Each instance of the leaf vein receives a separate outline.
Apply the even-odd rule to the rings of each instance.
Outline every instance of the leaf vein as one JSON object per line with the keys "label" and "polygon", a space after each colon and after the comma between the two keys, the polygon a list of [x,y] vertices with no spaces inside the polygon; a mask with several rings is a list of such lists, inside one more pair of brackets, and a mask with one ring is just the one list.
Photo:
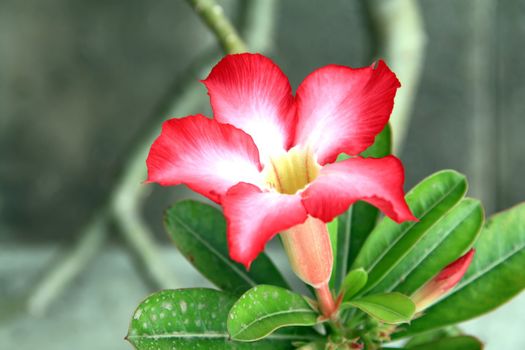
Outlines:
{"label": "leaf vein", "polygon": [[190,227],[183,222],[180,218],[175,215],[171,216],[190,233],[190,234],[207,248],[228,266],[232,270],[235,272],[249,284],[253,287],[257,285],[257,284],[250,276],[245,273],[231,262],[230,260],[226,258],[205,240],[196,232]]}

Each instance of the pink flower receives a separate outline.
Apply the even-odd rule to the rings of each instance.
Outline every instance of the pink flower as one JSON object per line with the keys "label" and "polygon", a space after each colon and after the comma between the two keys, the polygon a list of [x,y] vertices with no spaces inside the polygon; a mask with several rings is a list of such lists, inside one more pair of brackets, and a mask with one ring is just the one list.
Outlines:
{"label": "pink flower", "polygon": [[416,306],[416,311],[418,312],[422,311],[435,302],[458,284],[468,269],[472,261],[475,251],[473,248],[464,255],[445,267],[438,275],[428,282],[411,297]]}
{"label": "pink flower", "polygon": [[[222,205],[228,224],[228,239],[231,258],[248,267],[274,235],[282,231],[303,223],[310,217],[328,222],[345,211],[354,201],[363,200],[374,205],[395,221],[415,220],[405,201],[403,192],[404,172],[400,161],[392,156],[379,159],[363,158],[356,156],[374,142],[375,137],[386,125],[393,107],[395,93],[400,84],[393,72],[381,61],[372,66],[357,69],[341,66],[331,65],[315,70],[300,85],[294,98],[288,79],[270,59],[258,54],[227,55],[213,69],[207,79],[203,81],[209,92],[214,119],[198,115],[166,121],[159,136],[152,146],[147,161],[148,181],[166,185],[185,184],[195,191]],[[338,155],[343,152],[354,157],[334,164]]]}

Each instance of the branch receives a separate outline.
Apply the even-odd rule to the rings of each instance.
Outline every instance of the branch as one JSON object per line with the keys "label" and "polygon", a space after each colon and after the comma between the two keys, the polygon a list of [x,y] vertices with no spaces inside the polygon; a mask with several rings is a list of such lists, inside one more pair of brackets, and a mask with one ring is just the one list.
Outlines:
{"label": "branch", "polygon": [[91,260],[93,256],[99,252],[107,236],[106,217],[105,212],[96,215],[89,225],[82,231],[81,238],[75,245],[73,249],[64,257],[62,261],[49,272],[40,283],[36,289],[36,292],[29,297],[27,304],[28,311],[34,315],[42,315],[46,310],[49,304],[66,288],[70,281],[82,271],[84,266]]}
{"label": "branch", "polygon": [[188,0],[189,3],[200,17],[214,34],[215,34],[216,38],[225,52],[230,54],[246,52],[247,50],[246,44],[244,43],[231,23],[224,14],[223,8],[214,0]]}
{"label": "branch", "polygon": [[[158,250],[148,227],[141,218],[140,199],[145,187],[138,185],[147,177],[144,161],[148,154],[150,146],[158,134],[158,127],[154,131],[141,145],[127,164],[125,173],[116,190],[111,206],[117,223],[127,241],[140,256],[154,281],[160,286],[164,288],[174,287],[175,282],[165,265],[159,257]],[[209,0],[190,0],[195,9],[214,32],[225,51],[231,53],[244,51],[246,47],[227,18],[223,14],[222,8],[213,1]],[[269,16],[264,20],[246,21],[246,30],[256,45],[261,45],[261,50],[270,46],[269,39],[274,27],[269,25],[274,17],[275,4],[273,0],[263,2],[253,2],[246,10],[244,14],[252,18],[263,13]],[[161,115],[181,116],[186,114],[205,102],[207,98],[199,89],[199,84],[192,74],[190,79],[185,79],[185,89],[168,110],[164,110]],[[211,62],[206,62],[197,76],[202,76],[206,74]],[[213,57],[213,63],[217,57]],[[265,3],[263,7],[260,3]]]}
{"label": "branch", "polygon": [[277,7],[277,0],[264,0],[262,1],[242,1],[242,17],[243,21],[242,26],[242,34],[251,49],[255,52],[263,52],[268,53],[272,51],[276,26],[274,26]]}
{"label": "branch", "polygon": [[[151,144],[158,134],[159,126],[156,121],[155,127],[149,135],[140,142],[125,164],[122,175],[104,207],[84,229],[80,231],[80,238],[71,252],[48,272],[34,290],[28,301],[28,308],[31,312],[43,314],[54,300],[59,297],[75,277],[79,275],[85,267],[103,247],[107,234],[108,214],[113,214],[122,234],[141,259],[151,277],[160,286],[174,287],[175,280],[160,258],[157,244],[154,240],[148,226],[144,222],[141,215],[140,204],[147,187],[140,184],[146,177],[145,161]],[[203,94],[196,78],[206,75],[211,65],[219,59],[219,55],[208,53],[202,55],[183,78],[179,79],[155,112],[153,120],[163,119],[167,116],[185,116],[207,100],[207,96]],[[254,19],[246,22],[246,32],[249,33],[250,42],[257,51],[265,51],[271,49],[270,37],[273,30],[275,7],[275,0],[249,2],[244,14]],[[233,29],[226,18],[221,18],[218,23],[225,23]],[[267,14],[265,19],[257,19],[257,13]],[[245,46],[239,38],[240,45],[233,45],[239,48]]]}
{"label": "branch", "polygon": [[[158,245],[154,240],[152,232],[142,218],[141,205],[147,186],[141,184],[147,177],[145,165],[150,146],[159,133],[160,125],[157,125],[152,133],[142,141],[126,164],[125,170],[122,177],[114,191],[111,197],[110,208],[122,235],[142,261],[150,277],[160,288],[175,288],[178,283],[171,270],[161,257]],[[173,99],[172,105],[160,115],[167,116],[183,116],[194,110],[205,103],[207,96],[202,93],[194,72],[181,81],[185,89]],[[199,71],[198,76],[202,76],[203,72],[208,70],[211,62],[206,62]]]}
{"label": "branch", "polygon": [[[491,213],[495,209],[497,197],[496,179],[497,169],[494,165],[497,161],[496,149],[493,143],[486,141],[493,139],[496,134],[498,117],[495,113],[494,87],[495,73],[495,55],[494,48],[495,44],[496,22],[494,14],[497,10],[497,3],[492,1],[480,1],[471,3],[469,8],[470,40],[468,40],[469,63],[467,71],[468,80],[472,94],[472,112],[468,120],[469,124],[469,135],[468,152],[469,190],[472,195],[483,201],[486,212]],[[509,171],[504,167],[497,172],[504,172]]]}
{"label": "branch", "polygon": [[410,123],[410,119],[423,65],[426,40],[422,17],[416,0],[364,0],[365,11],[367,15],[376,44],[375,51],[375,56],[383,57],[399,78],[403,87],[397,91],[394,109],[390,120],[392,127],[394,144],[393,145],[394,153],[400,153]]}
{"label": "branch", "polygon": [[[126,162],[121,175],[104,206],[100,211],[79,234],[80,238],[73,249],[48,272],[34,289],[28,300],[28,310],[35,314],[43,314],[51,304],[82,271],[87,264],[102,250],[108,235],[107,225],[110,214],[114,215],[120,231],[142,261],[150,278],[160,287],[175,287],[176,279],[163,261],[150,231],[142,220],[138,204],[144,196],[146,188],[141,183],[146,177],[145,161],[150,145],[158,133],[159,126],[157,122],[155,127],[146,138],[141,140]],[[167,115],[180,115],[192,110],[205,101],[206,96],[200,93],[194,69],[188,69],[186,74],[168,94],[156,112],[154,120],[162,120]],[[212,64],[211,55],[207,53],[198,61],[201,65],[198,71],[199,76]]]}

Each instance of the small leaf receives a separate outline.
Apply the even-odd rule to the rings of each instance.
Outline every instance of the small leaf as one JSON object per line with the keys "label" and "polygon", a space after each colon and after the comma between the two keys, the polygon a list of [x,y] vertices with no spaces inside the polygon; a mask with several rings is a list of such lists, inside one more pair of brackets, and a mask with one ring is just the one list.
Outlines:
{"label": "small leaf", "polygon": [[180,251],[196,269],[221,289],[239,295],[258,284],[271,284],[284,287],[288,287],[287,283],[267,255],[262,252],[252,264],[250,271],[246,271],[245,267],[232,261],[229,256],[226,239],[226,222],[221,212],[215,208],[196,201],[188,200],[177,203],[166,211],[164,222],[166,230]]}
{"label": "small leaf", "polygon": [[[338,237],[338,248],[337,253],[334,257],[335,261],[335,270],[334,286],[337,291],[350,268],[366,239],[375,226],[379,215],[379,210],[375,207],[363,201],[358,201],[351,206],[347,212],[339,216]],[[391,130],[390,125],[387,125],[380,134],[377,135],[374,144],[362,153],[360,156],[378,158],[385,157],[391,153]],[[345,154],[339,160],[349,158]]]}
{"label": "small leaf", "polygon": [[435,173],[421,182],[406,195],[406,200],[415,216],[419,218],[419,222],[407,222],[398,224],[388,218],[384,218],[376,227],[367,239],[354,263],[353,268],[363,267],[368,273],[368,282],[363,292],[369,291],[374,287],[405,258],[441,218],[447,212],[457,204],[466,192],[467,184],[464,176],[454,171],[449,170]]}
{"label": "small leaf", "polygon": [[524,203],[496,215],[489,220],[482,231],[478,240],[475,245],[476,253],[469,269],[462,280],[452,292],[435,305],[426,310],[423,316],[415,320],[407,330],[392,335],[395,339],[468,320],[491,311],[522,291],[525,287],[525,214],[525,203]]}
{"label": "small leaf", "polygon": [[366,284],[368,276],[367,272],[364,269],[361,268],[350,271],[344,280],[343,284],[341,289],[344,294],[343,301],[348,301],[360,291]]}
{"label": "small leaf", "polygon": [[341,308],[355,307],[375,318],[385,323],[394,324],[409,322],[415,314],[415,306],[411,299],[402,294],[394,292],[392,293],[369,295],[359,299],[343,303]]}
{"label": "small leaf", "polygon": [[274,337],[268,337],[263,341],[251,344],[241,343],[230,340],[226,327],[226,321],[229,309],[235,303],[235,297],[213,289],[184,289],[182,290],[167,290],[155,293],[143,301],[134,313],[126,339],[139,350],[205,349],[216,350],[236,349],[241,350],[255,349],[266,350],[283,350],[293,348],[292,343],[296,341],[311,341],[313,337],[296,334],[279,334]]}
{"label": "small leaf", "polygon": [[483,349],[483,345],[477,338],[470,336],[455,336],[457,337],[444,338],[430,342],[413,346],[405,346],[406,349],[415,350],[479,350]]}
{"label": "small leaf", "polygon": [[279,328],[290,326],[311,326],[317,323],[318,314],[314,311],[303,297],[286,289],[278,287],[266,285],[260,285],[249,290],[239,299],[231,309],[228,318],[227,327],[232,339],[240,341],[254,341],[266,337]]}

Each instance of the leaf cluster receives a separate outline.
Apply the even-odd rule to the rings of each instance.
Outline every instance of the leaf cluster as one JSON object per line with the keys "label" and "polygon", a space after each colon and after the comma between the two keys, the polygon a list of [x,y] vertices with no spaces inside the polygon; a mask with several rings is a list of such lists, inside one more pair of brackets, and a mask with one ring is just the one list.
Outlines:
{"label": "leaf cluster", "polygon": [[[315,301],[292,290],[280,271],[266,254],[260,254],[249,271],[228,258],[225,218],[217,208],[195,201],[181,201],[167,210],[164,221],[166,230],[179,250],[197,270],[217,286],[218,290],[200,288],[162,291],[151,295],[140,304],[133,316],[127,338],[137,349],[303,349],[352,349],[362,345],[368,350],[389,348],[384,346],[392,339],[407,339],[404,349],[463,349],[482,349],[482,344],[473,337],[462,334],[455,324],[484,314],[503,304],[525,288],[525,203],[495,215],[484,225],[484,213],[479,201],[466,197],[467,181],[463,175],[447,169],[427,177],[406,194],[406,201],[419,221],[397,224],[388,218],[380,218],[377,209],[363,202],[358,202],[329,226],[335,258],[330,287],[341,303],[337,316],[329,320],[321,318]],[[415,314],[415,306],[410,297],[449,264],[473,247],[477,250],[474,259],[462,282],[421,314]],[[390,152],[390,131],[387,127],[363,156],[382,157]]]}

